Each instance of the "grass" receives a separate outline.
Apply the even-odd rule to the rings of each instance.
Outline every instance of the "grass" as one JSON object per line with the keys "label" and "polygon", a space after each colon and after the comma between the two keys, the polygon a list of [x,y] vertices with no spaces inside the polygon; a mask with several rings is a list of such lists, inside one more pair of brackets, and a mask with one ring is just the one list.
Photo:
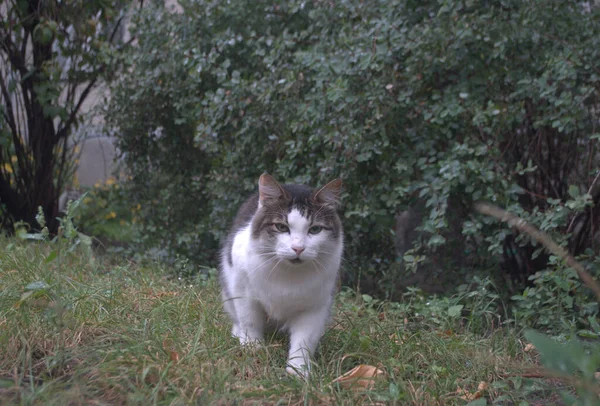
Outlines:
{"label": "grass", "polygon": [[[274,337],[262,348],[242,348],[230,335],[230,324],[222,310],[215,277],[186,281],[168,277],[172,270],[159,266],[145,266],[108,257],[91,259],[79,250],[57,252],[57,247],[48,243],[26,243],[0,238],[0,404],[170,404],[465,404],[476,395],[496,404],[525,404],[552,396],[540,381],[524,378],[519,374],[536,365],[535,351],[525,351],[525,344],[514,330],[475,323],[478,317],[447,316],[447,309],[436,315],[418,315],[427,306],[424,298],[401,304],[381,302],[346,290],[339,295],[335,307],[333,324],[323,338],[308,383],[284,373],[287,344],[285,337]],[[356,385],[347,387],[334,379],[360,364],[375,366],[385,372],[367,388]],[[488,386],[483,390],[476,389],[483,383]]]}

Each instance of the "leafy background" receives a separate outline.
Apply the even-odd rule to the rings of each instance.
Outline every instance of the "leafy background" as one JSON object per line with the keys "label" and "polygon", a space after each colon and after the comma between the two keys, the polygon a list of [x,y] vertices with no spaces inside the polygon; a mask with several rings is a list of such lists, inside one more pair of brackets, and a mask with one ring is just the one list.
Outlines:
{"label": "leafy background", "polygon": [[[516,230],[473,211],[475,201],[488,201],[509,210],[550,235],[598,279],[600,176],[598,162],[600,9],[595,2],[547,0],[302,1],[182,0],[173,9],[159,1],[92,0],[68,1],[17,0],[5,3],[0,18],[0,226],[9,236],[0,238],[0,348],[0,399],[6,403],[89,402],[174,404],[196,402],[350,403],[513,404],[564,402],[594,405],[598,399],[599,335],[598,302],[573,269]],[[320,185],[338,176],[344,179],[343,211],[346,239],[343,288],[335,300],[334,323],[323,338],[310,382],[281,377],[286,348],[275,338],[257,351],[242,350],[232,337],[218,297],[217,250],[240,203],[256,189],[257,177],[266,170],[281,181]],[[118,143],[126,170],[94,186],[60,213],[59,196],[74,178],[77,132],[99,127]],[[103,85],[111,90],[102,112],[87,129],[82,103]]]}
{"label": "leafy background", "polygon": [[[257,177],[266,170],[282,181],[318,185],[338,176],[344,179],[345,283],[382,296],[396,298],[411,280],[433,291],[474,283],[474,276],[490,277],[524,319],[550,325],[557,310],[572,314],[571,327],[597,314],[598,308],[581,290],[573,274],[522,236],[472,212],[472,202],[485,199],[507,208],[551,234],[589,264],[595,273],[597,215],[591,208],[600,196],[596,183],[600,36],[597,9],[580,2],[546,1],[406,1],[322,1],[257,2],[181,1],[182,13],[150,8],[133,21],[137,45],[128,56],[128,70],[115,85],[107,114],[133,179],[127,192],[141,205],[139,242],[156,248],[163,257],[185,256],[203,264],[216,264],[218,244],[241,202],[255,190]],[[396,216],[411,209],[420,224],[411,251],[403,252],[395,248]],[[548,314],[538,312],[540,306],[548,306]]]}

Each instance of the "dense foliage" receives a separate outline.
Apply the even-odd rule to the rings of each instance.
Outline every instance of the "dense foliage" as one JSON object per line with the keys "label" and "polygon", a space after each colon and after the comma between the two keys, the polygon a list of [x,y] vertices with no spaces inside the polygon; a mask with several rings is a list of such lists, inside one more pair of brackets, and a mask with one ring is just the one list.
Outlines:
{"label": "dense foliage", "polygon": [[114,74],[119,65],[117,57],[122,48],[117,34],[122,31],[123,10],[128,1],[118,0],[68,1],[15,0],[3,2],[0,8],[0,151],[0,227],[11,230],[16,222],[23,221],[34,227],[37,210],[41,206],[52,230],[57,231],[58,199],[72,172],[71,134],[81,120],[83,105],[100,83]]}
{"label": "dense foliage", "polygon": [[[489,200],[507,208],[552,234],[576,254],[582,254],[595,272],[597,213],[590,208],[600,200],[600,185],[594,181],[598,168],[600,65],[600,10],[585,2],[497,0],[483,1],[286,1],[227,1],[181,1],[181,13],[152,9],[133,22],[138,42],[129,60],[129,72],[114,89],[109,113],[134,181],[129,192],[141,206],[142,241],[200,261],[215,261],[218,244],[240,203],[255,189],[258,176],[266,170],[281,181],[321,184],[338,175],[345,179],[344,216],[349,283],[375,281],[371,289],[392,293],[410,272],[424,272],[435,281],[471,281],[474,270],[498,270],[503,262],[508,282],[529,283],[518,315],[549,326],[558,307],[571,315],[574,326],[599,311],[576,279],[556,258],[542,256],[526,239],[471,211],[472,201]],[[395,215],[410,208],[424,215],[413,250],[400,257],[394,247]],[[538,305],[546,306],[548,313],[535,313]]]}

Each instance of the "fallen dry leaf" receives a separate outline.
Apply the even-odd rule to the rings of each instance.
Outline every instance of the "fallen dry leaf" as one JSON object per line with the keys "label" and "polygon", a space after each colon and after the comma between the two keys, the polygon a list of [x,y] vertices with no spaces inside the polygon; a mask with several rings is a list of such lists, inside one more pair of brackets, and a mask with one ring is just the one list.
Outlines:
{"label": "fallen dry leaf", "polygon": [[456,395],[458,395],[458,397],[467,401],[470,401],[475,400],[481,397],[482,396],[478,392],[472,393],[467,390],[460,387],[456,390]]}
{"label": "fallen dry leaf", "polygon": [[337,330],[345,331],[346,329],[344,325],[340,322],[336,322],[330,329]]}
{"label": "fallen dry leaf", "polygon": [[389,336],[389,337],[395,344],[400,345],[404,344],[404,341],[398,337],[399,336],[395,333],[390,335]]}
{"label": "fallen dry leaf", "polygon": [[529,352],[535,349],[534,345],[530,343],[528,343],[524,348],[524,352]]}
{"label": "fallen dry leaf", "polygon": [[172,361],[176,363],[179,361],[179,354],[176,352],[171,350],[170,352],[169,350],[169,354],[171,361]]}
{"label": "fallen dry leaf", "polygon": [[333,380],[332,382],[337,382],[342,386],[354,390],[362,390],[369,389],[373,387],[377,378],[385,373],[381,370],[374,366],[361,364]]}
{"label": "fallen dry leaf", "polygon": [[476,392],[470,392],[467,390],[459,387],[456,392],[459,398],[463,399],[467,401],[472,401],[478,399],[482,397],[489,386],[488,382],[481,381],[479,384]]}
{"label": "fallen dry leaf", "polygon": [[170,339],[166,339],[164,340],[163,341],[163,348],[169,355],[170,360],[176,363],[179,361],[180,358],[179,353],[172,349],[174,345]]}

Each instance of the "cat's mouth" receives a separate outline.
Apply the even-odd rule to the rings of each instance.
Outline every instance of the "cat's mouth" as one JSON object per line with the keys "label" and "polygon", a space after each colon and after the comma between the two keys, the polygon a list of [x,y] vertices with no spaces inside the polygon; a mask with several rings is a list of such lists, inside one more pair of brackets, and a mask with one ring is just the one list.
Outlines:
{"label": "cat's mouth", "polygon": [[299,264],[303,262],[302,259],[298,258],[294,258],[294,259],[289,260],[290,262],[295,264]]}

